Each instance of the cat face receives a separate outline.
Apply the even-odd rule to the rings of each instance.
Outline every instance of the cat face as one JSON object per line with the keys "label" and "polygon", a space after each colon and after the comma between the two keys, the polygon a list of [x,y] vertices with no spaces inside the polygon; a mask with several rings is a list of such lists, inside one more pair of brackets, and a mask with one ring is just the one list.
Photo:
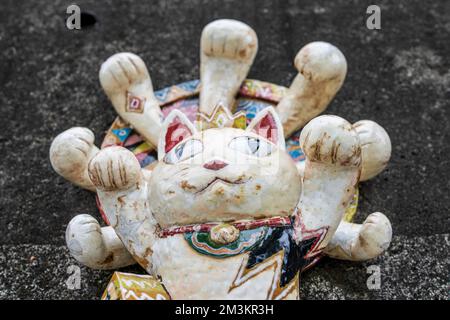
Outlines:
{"label": "cat face", "polygon": [[289,216],[296,206],[301,192],[301,180],[294,163],[285,150],[284,136],[280,122],[273,108],[266,108],[260,112],[250,124],[246,130],[231,128],[210,129],[198,132],[189,120],[179,111],[173,111],[166,119],[163,126],[158,148],[159,163],[153,170],[150,180],[150,202],[154,216],[162,227],[209,222],[230,221],[277,216]]}

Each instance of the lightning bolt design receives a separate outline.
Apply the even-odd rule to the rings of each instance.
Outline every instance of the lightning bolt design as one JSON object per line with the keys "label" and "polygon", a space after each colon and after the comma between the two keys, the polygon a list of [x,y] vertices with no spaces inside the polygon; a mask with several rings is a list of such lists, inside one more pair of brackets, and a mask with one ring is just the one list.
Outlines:
{"label": "lightning bolt design", "polygon": [[298,288],[298,275],[297,273],[295,281],[291,281],[288,285],[282,287],[279,280],[282,270],[284,252],[280,251],[267,259],[263,262],[250,268],[246,267],[248,266],[249,255],[245,255],[237,274],[230,287],[228,293],[265,271],[272,269],[273,276],[272,279],[271,284],[267,293],[266,299],[271,300],[281,300],[293,291],[293,290]]}
{"label": "lightning bolt design", "polygon": [[[318,261],[322,250],[320,245],[328,230],[328,226],[313,230],[309,230],[303,225],[299,216],[294,214],[292,224],[284,227],[270,227],[261,242],[247,254],[245,254],[237,274],[229,289],[229,293],[247,281],[257,276],[267,270],[273,269],[273,276],[270,287],[267,294],[267,299],[282,299],[299,286],[300,273],[304,270],[310,267]],[[296,229],[301,231],[297,235]]]}

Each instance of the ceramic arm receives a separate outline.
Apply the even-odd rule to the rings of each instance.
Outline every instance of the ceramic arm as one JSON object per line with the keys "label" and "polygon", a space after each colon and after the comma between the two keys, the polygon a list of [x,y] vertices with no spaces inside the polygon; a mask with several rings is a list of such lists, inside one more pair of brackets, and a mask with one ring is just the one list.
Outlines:
{"label": "ceramic arm", "polygon": [[363,224],[356,224],[343,221],[340,224],[333,237],[323,252],[328,256],[339,259],[357,261],[362,261],[375,258],[388,248],[392,237],[392,228],[390,222],[386,216],[379,212],[375,212],[368,216]]}
{"label": "ceramic arm", "polygon": [[200,75],[201,81],[200,102],[199,111],[207,116],[211,116],[216,106],[220,105],[233,111],[236,96],[242,82],[244,81],[256,55],[258,43],[255,31],[247,25],[241,22],[234,20],[223,19],[212,22],[206,26],[203,30],[201,38]]}
{"label": "ceramic arm", "polygon": [[84,213],[73,218],[70,222],[66,230],[66,242],[70,252],[73,257],[82,264],[94,269],[115,269],[127,266],[136,263],[114,231],[112,227],[105,227],[101,228],[97,220],[91,216]]}
{"label": "ceramic arm", "polygon": [[92,181],[96,187],[98,196],[103,209],[111,225],[127,249],[137,262],[141,264],[150,274],[152,265],[151,260],[152,250],[152,246],[156,238],[156,222],[151,213],[148,198],[148,184],[141,170],[139,163],[133,153],[122,147],[109,147],[100,151],[92,160],[89,165],[89,174]]}
{"label": "ceramic arm", "polygon": [[347,69],[346,59],[339,49],[329,43],[323,42],[312,42],[301,49],[298,53],[295,59],[295,65],[299,72],[292,83],[286,94],[279,103],[276,108],[283,126],[286,137],[303,127],[306,123],[324,111],[342,85],[346,75]]}
{"label": "ceramic arm", "polygon": [[343,119],[335,116],[323,116],[313,119],[303,130],[299,140],[306,157],[302,194],[298,205],[299,213],[296,233],[298,239],[303,239],[303,231],[326,228],[327,232],[318,249],[323,249],[331,239],[341,220],[346,208],[354,193],[354,189],[358,181],[360,172],[361,152],[358,136],[349,123]]}
{"label": "ceramic arm", "polygon": [[153,146],[157,146],[159,134],[162,122],[162,113],[158,101],[154,95],[153,88],[150,76],[145,64],[141,58],[134,54],[130,53],[120,53],[112,56],[103,63],[100,70],[99,75],[100,82],[105,92],[109,98],[119,116],[132,126],[143,136],[146,141],[151,143]]}

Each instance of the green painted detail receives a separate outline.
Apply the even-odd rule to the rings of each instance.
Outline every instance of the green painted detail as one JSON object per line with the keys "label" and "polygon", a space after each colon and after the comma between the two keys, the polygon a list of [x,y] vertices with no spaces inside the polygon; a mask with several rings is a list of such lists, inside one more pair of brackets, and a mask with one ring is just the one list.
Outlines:
{"label": "green painted detail", "polygon": [[267,227],[261,227],[256,229],[240,231],[239,238],[235,241],[229,244],[224,245],[218,244],[212,241],[208,232],[199,232],[185,233],[184,236],[189,245],[197,252],[217,258],[224,258],[234,256],[250,250],[259,244],[264,237],[268,229]]}

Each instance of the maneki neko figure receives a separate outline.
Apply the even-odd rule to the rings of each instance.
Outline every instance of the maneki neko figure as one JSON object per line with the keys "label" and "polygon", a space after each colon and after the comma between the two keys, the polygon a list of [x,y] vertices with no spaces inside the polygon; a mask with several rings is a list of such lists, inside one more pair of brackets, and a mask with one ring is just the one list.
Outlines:
{"label": "maneki neko figure", "polygon": [[[257,52],[258,44],[255,32],[244,23],[232,20],[218,20],[207,25],[202,32],[199,96],[194,114],[187,114],[174,107],[169,113],[154,93],[150,75],[142,59],[131,53],[115,54],[102,64],[99,75],[101,84],[123,123],[133,129],[148,148],[157,151],[157,160],[144,168],[136,155],[123,143],[98,149],[94,144],[94,135],[89,129],[77,127],[63,132],[53,141],[50,151],[51,162],[56,172],[77,185],[96,192],[108,226],[102,227],[94,217],[84,214],[74,217],[67,227],[66,240],[71,253],[80,263],[97,269],[115,269],[138,262],[149,274],[158,276],[173,299],[295,299],[299,297],[299,280],[301,272],[315,263],[323,254],[338,259],[361,261],[376,257],[389,246],[392,232],[389,220],[380,212],[370,214],[362,224],[354,224],[343,219],[359,182],[372,178],[382,171],[390,158],[391,147],[389,137],[383,128],[374,122],[365,120],[352,124],[337,116],[327,115],[320,116],[340,88],[346,75],[347,67],[343,54],[333,45],[323,42],[313,42],[302,48],[295,58],[295,65],[299,72],[290,87],[280,89],[278,102],[270,101],[251,116],[240,108],[240,97],[249,91],[249,85],[243,89],[247,74]],[[303,160],[296,162],[288,151],[285,139],[302,129],[297,141]]]}

